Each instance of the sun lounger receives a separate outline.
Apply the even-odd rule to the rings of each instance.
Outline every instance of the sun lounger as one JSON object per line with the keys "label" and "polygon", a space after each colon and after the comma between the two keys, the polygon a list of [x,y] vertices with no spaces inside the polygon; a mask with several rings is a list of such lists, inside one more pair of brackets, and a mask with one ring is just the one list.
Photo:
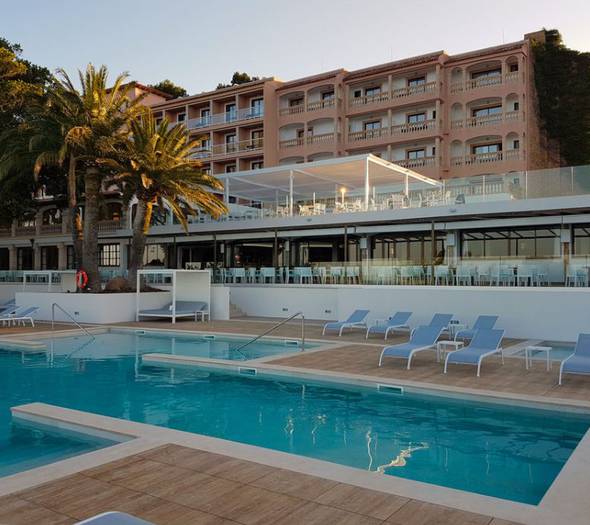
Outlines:
{"label": "sun lounger", "polygon": [[396,312],[394,315],[385,320],[377,321],[367,329],[366,338],[368,338],[371,333],[379,334],[383,334],[386,340],[390,331],[401,330],[411,330],[407,322],[413,312]]}
{"label": "sun lounger", "polygon": [[106,512],[76,523],[75,525],[153,525],[153,523],[121,512]]}
{"label": "sun lounger", "polygon": [[400,359],[407,359],[407,369],[410,369],[412,359],[415,354],[422,351],[433,349],[443,329],[443,326],[420,326],[413,330],[408,342],[389,346],[384,348],[379,359],[379,366],[381,366],[384,357],[388,357]]}
{"label": "sun lounger", "polygon": [[34,321],[32,315],[38,311],[40,307],[17,307],[6,314],[0,315],[0,320],[3,326],[9,325],[15,326],[19,324],[25,325],[26,321],[30,322],[32,327],[34,327]]}
{"label": "sun lounger", "polygon": [[176,301],[176,309],[173,315],[172,303],[164,307],[156,309],[143,310],[138,312],[138,318],[143,317],[177,318],[190,317],[194,317],[195,321],[199,320],[199,317],[204,315],[209,316],[208,303],[199,301]]}
{"label": "sun lounger", "polygon": [[367,327],[365,319],[369,313],[369,310],[355,310],[345,321],[329,322],[324,325],[322,335],[325,335],[326,331],[329,330],[338,331],[340,337],[345,328],[359,328],[366,329]]}
{"label": "sun lounger", "polygon": [[561,362],[559,376],[559,385],[562,385],[562,377],[564,373],[584,375],[590,375],[590,334],[580,333],[574,349],[574,353]]}
{"label": "sun lounger", "polygon": [[499,353],[504,364],[503,350],[501,346],[504,330],[493,329],[489,330],[484,330],[477,331],[467,347],[450,352],[446,357],[444,369],[444,373],[447,373],[448,364],[465,364],[477,366],[477,377],[479,377],[482,360],[486,357]]}
{"label": "sun lounger", "polygon": [[474,336],[477,331],[482,329],[486,330],[490,330],[494,329],[495,324],[499,316],[491,315],[479,315],[474,324],[471,328],[459,330],[455,335],[455,340],[462,339],[467,339],[471,340]]}

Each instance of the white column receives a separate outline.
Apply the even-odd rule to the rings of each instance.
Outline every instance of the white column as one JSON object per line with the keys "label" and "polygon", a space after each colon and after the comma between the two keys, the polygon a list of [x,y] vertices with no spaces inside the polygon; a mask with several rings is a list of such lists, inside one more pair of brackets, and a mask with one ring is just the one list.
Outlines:
{"label": "white column", "polygon": [[369,198],[370,190],[369,169],[369,160],[368,157],[365,161],[365,210],[367,211],[369,208]]}
{"label": "white column", "polygon": [[227,206],[229,206],[229,192],[230,180],[228,175],[225,179],[224,186],[224,201]]}
{"label": "white column", "polygon": [[405,178],[405,191],[406,197],[410,198],[409,197],[409,177],[406,173]]}
{"label": "white column", "polygon": [[290,170],[289,179],[289,215],[293,217],[293,179],[294,177],[293,170]]}

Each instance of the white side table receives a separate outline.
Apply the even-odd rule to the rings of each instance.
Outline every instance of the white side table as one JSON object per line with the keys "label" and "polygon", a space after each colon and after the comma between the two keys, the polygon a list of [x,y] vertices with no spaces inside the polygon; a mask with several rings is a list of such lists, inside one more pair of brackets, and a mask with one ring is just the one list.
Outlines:
{"label": "white side table", "polygon": [[209,321],[210,319],[210,313],[207,311],[197,311],[196,314],[196,321],[200,321],[202,322]]}
{"label": "white side table", "polygon": [[545,352],[546,356],[546,370],[549,371],[552,366],[552,362],[550,358],[550,353],[553,347],[541,346],[536,346],[527,346],[525,349],[525,366],[527,370],[532,367],[532,352]]}
{"label": "white side table", "polygon": [[436,347],[437,353],[437,362],[441,362],[441,356],[452,351],[460,349],[464,347],[464,341],[446,340],[442,340],[438,342]]}

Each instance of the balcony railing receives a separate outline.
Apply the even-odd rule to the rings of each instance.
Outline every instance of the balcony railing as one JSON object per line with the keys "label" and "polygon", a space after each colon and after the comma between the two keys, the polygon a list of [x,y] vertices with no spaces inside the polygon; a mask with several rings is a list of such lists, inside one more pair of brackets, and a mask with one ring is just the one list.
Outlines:
{"label": "balcony railing", "polygon": [[280,109],[279,113],[281,116],[304,113],[303,112],[305,111],[305,106],[302,102],[301,104],[298,104],[286,107]]}
{"label": "balcony railing", "polygon": [[451,83],[451,87],[450,89],[451,93],[458,93],[475,89],[501,85],[504,83],[515,82],[520,79],[520,73],[518,72],[510,72],[505,74],[503,78],[501,74],[480,77],[473,79],[469,79],[465,81],[456,81]]}
{"label": "balcony railing", "polygon": [[405,135],[407,134],[418,133],[423,131],[436,129],[437,125],[436,119],[413,123],[408,123],[401,125],[392,126],[391,128],[387,127],[350,132],[348,134],[348,142],[356,142],[376,139],[384,137]]}
{"label": "balcony railing", "polygon": [[437,157],[431,156],[429,157],[425,157],[414,159],[409,159],[393,160],[392,162],[402,167],[409,168],[409,169],[420,168],[435,166],[437,163]]}
{"label": "balcony railing", "polygon": [[36,233],[36,226],[22,226],[18,225],[15,230],[15,236],[35,235]]}
{"label": "balcony railing", "polygon": [[189,119],[186,123],[188,129],[195,129],[222,124],[255,119],[261,119],[264,115],[264,108],[243,108],[235,111],[215,114],[204,117]]}
{"label": "balcony railing", "polygon": [[470,117],[466,119],[457,119],[451,121],[451,129],[476,128],[497,125],[507,121],[513,122],[522,119],[522,113],[519,111],[511,111],[509,112],[501,113],[475,117]]}
{"label": "balcony railing", "polygon": [[356,106],[376,103],[385,101],[389,100],[389,93],[385,92],[383,92],[373,95],[367,95],[359,97],[355,97],[350,100],[350,106]]}
{"label": "balcony railing", "polygon": [[299,147],[305,144],[314,144],[331,143],[335,142],[337,135],[334,131],[330,133],[327,133],[314,135],[310,135],[306,138],[300,137],[280,141],[278,146],[282,149],[294,147]]}
{"label": "balcony railing", "polygon": [[466,166],[484,164],[499,162],[505,160],[520,160],[521,157],[520,150],[508,150],[503,152],[502,151],[476,154],[471,154],[464,156],[455,156],[451,158],[451,166]]}
{"label": "balcony railing", "polygon": [[9,226],[3,226],[1,227],[0,228],[0,237],[11,237],[12,235],[12,228]]}
{"label": "balcony railing", "polygon": [[49,234],[62,233],[62,224],[42,224],[40,227],[40,233],[43,234]]}
{"label": "balcony railing", "polygon": [[115,232],[123,228],[123,223],[119,220],[102,220],[97,222],[97,228],[99,233],[110,233]]}
{"label": "balcony railing", "polygon": [[233,143],[219,144],[214,144],[210,150],[213,157],[214,156],[237,154],[243,152],[257,151],[263,149],[263,138],[243,141]]}
{"label": "balcony railing", "polygon": [[315,111],[323,109],[330,108],[335,106],[335,99],[333,98],[329,98],[331,99],[327,99],[311,102],[307,104],[307,111]]}
{"label": "balcony railing", "polygon": [[432,92],[436,90],[437,81],[427,82],[427,83],[409,86],[402,88],[394,89],[392,93],[392,98],[403,98],[412,96],[420,94],[428,93]]}

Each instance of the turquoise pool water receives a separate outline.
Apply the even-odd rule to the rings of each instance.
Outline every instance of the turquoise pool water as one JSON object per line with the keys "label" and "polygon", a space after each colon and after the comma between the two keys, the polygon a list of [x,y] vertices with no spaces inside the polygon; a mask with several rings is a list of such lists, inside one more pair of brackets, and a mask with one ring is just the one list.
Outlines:
{"label": "turquoise pool water", "polygon": [[[229,360],[240,360],[253,359],[301,351],[299,341],[292,341],[277,339],[260,339],[239,350],[240,346],[249,341],[252,337],[235,337],[187,334],[180,332],[167,332],[116,330],[111,330],[92,339],[85,335],[57,339],[52,343],[50,339],[42,341],[58,356],[69,356],[79,358],[102,358],[117,357],[124,353],[130,354],[139,353],[162,353]],[[305,348],[310,349],[319,347],[317,343],[306,343]]]}
{"label": "turquoise pool water", "polygon": [[17,422],[12,424],[6,417],[3,405],[0,419],[0,477],[13,474],[81,454],[109,446],[116,442],[89,435],[66,431],[40,425],[30,425]]}
{"label": "turquoise pool water", "polygon": [[65,357],[71,348],[62,348],[62,341],[56,341],[57,351],[52,361],[47,355],[0,351],[0,440],[6,442],[11,433],[9,407],[36,401],[213,436],[337,463],[386,475],[392,475],[531,504],[539,502],[590,425],[590,416],[487,403],[478,400],[435,396],[426,391],[400,394],[380,393],[373,389],[354,388],[274,377],[253,377],[199,368],[158,366],[141,362],[135,355],[136,347],[111,347],[108,359]]}

